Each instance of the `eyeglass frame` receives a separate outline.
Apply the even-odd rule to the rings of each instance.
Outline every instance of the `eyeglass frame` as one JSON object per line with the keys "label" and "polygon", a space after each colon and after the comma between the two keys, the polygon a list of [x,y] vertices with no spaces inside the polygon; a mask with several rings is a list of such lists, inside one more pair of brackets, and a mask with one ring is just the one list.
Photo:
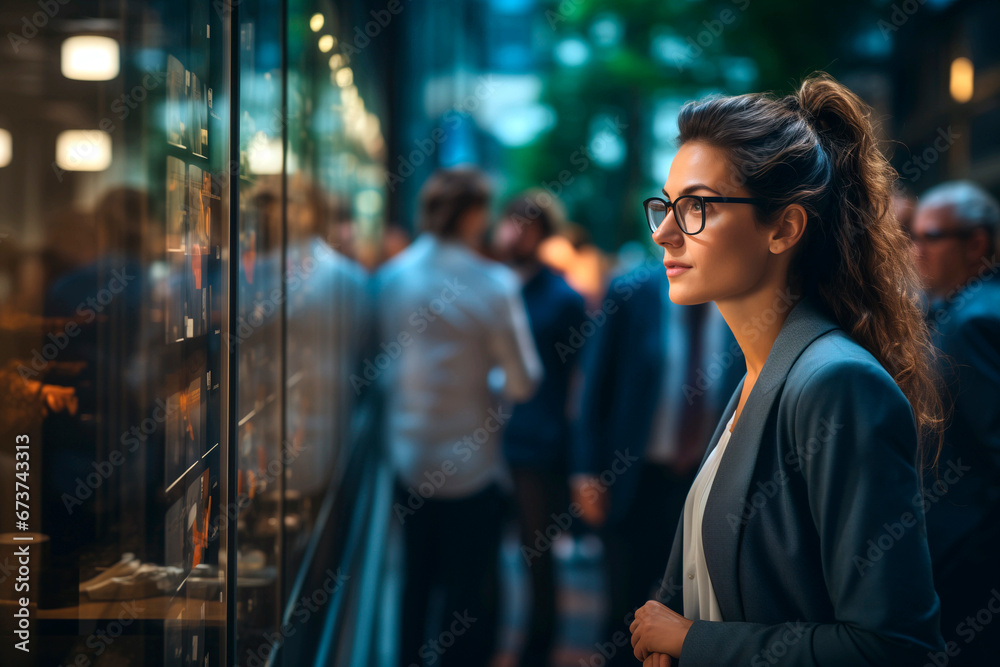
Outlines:
{"label": "eyeglass frame", "polygon": [[649,212],[649,203],[653,201],[660,201],[665,205],[664,221],[670,209],[678,202],[686,198],[698,200],[701,204],[701,225],[697,231],[689,232],[683,228],[674,208],[675,222],[682,233],[693,236],[702,232],[706,225],[706,216],[705,203],[744,203],[762,206],[768,202],[764,199],[758,198],[715,196],[689,195],[681,195],[672,201],[658,196],[650,197],[643,201],[643,207],[648,227],[653,234],[660,226],[653,227]]}
{"label": "eyeglass frame", "polygon": [[932,244],[941,241],[954,238],[961,239],[969,239],[978,229],[984,229],[989,230],[989,225],[974,225],[976,226],[963,227],[947,230],[936,230],[917,235],[911,230],[906,230],[911,243],[915,245]]}

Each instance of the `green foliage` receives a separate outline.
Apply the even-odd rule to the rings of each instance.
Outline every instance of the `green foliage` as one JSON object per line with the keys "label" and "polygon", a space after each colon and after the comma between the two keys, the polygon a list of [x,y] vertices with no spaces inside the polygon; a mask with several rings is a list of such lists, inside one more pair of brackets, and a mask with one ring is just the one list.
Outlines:
{"label": "green foliage", "polygon": [[[860,32],[874,29],[880,14],[876,0],[842,0],[838,2],[794,2],[775,0],[675,0],[652,2],[633,0],[566,0],[544,4],[539,11],[540,30],[552,29],[552,45],[571,37],[584,38],[590,46],[590,58],[582,65],[570,68],[555,62],[551,70],[542,73],[545,83],[542,102],[556,111],[556,126],[529,146],[509,151],[506,173],[512,174],[506,195],[522,188],[544,184],[564,197],[571,219],[587,227],[598,241],[610,249],[639,234],[638,201],[653,184],[648,169],[648,138],[655,101],[664,97],[691,99],[712,91],[734,94],[756,90],[790,91],[801,78],[820,68],[837,75],[852,66],[850,40]],[[608,171],[592,163],[581,171],[571,158],[588,143],[592,119],[603,112],[621,116],[629,127],[624,134],[628,152],[624,165]],[[621,29],[622,40],[610,46],[596,47],[595,25],[610,16]],[[680,44],[690,58],[663,57],[654,47],[666,38],[673,40],[675,55]],[[734,76],[741,64],[745,73],[747,63],[752,61],[750,80]],[[568,185],[551,187],[568,170],[573,178]]]}

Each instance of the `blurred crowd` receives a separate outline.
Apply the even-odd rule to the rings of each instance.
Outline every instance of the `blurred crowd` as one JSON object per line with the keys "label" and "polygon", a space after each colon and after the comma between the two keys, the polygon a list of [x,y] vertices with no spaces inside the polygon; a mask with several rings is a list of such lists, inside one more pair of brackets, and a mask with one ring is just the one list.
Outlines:
{"label": "blurred crowd", "polygon": [[[485,176],[471,167],[435,172],[421,191],[418,238],[406,248],[395,238],[375,276],[380,340],[393,346],[380,378],[386,392],[387,440],[397,479],[394,515],[403,526],[406,555],[399,664],[497,665],[498,552],[508,516],[515,519],[532,602],[517,665],[554,666],[558,621],[556,548],[559,543],[600,539],[605,582],[604,629],[594,647],[628,627],[630,613],[649,599],[661,582],[676,525],[695,472],[726,403],[746,371],[741,351],[714,305],[672,305],[661,260],[639,243],[628,244],[615,259],[604,257],[566,217],[558,200],[545,190],[527,191],[504,203],[494,224],[489,221],[493,193]],[[940,391],[950,409],[941,455],[927,467],[923,498],[913,500],[924,507],[946,642],[959,640],[1000,578],[1000,410],[1000,284],[997,280],[1000,208],[993,196],[972,182],[943,182],[917,197],[901,189],[894,197],[895,215],[912,240],[913,258],[924,282],[926,314],[939,354]],[[1000,648],[998,627],[979,622],[977,641],[949,664],[988,664]],[[636,664],[630,650],[618,650],[600,664]],[[444,652],[433,650],[448,633],[464,635]],[[463,613],[479,620],[463,625]]]}
{"label": "blurred crowd", "polygon": [[[346,379],[353,365],[363,385],[378,383],[384,399],[386,445],[396,481],[393,515],[403,530],[404,557],[399,664],[488,665],[497,658],[500,617],[500,548],[506,527],[515,521],[532,602],[517,663],[525,667],[553,665],[561,609],[558,603],[558,548],[600,543],[605,581],[604,628],[595,645],[628,627],[629,614],[651,597],[663,576],[674,530],[699,463],[724,407],[746,371],[741,351],[714,305],[672,305],[661,260],[644,244],[632,241],[611,258],[600,251],[547,190],[528,190],[503,203],[493,221],[493,190],[487,176],[472,167],[437,171],[422,188],[416,238],[399,225],[388,225],[375,244],[357,238],[349,212],[306,183],[289,182],[289,257],[315,257],[329,276],[306,294],[320,310],[330,293],[374,294],[375,341],[370,368],[361,368],[363,326],[333,342],[332,366],[314,369],[317,376],[341,379],[318,395],[338,396],[337,421],[344,421],[359,387]],[[941,183],[918,196],[900,189],[894,197],[895,215],[912,240],[913,259],[924,281],[926,314],[939,354],[940,391],[950,409],[941,456],[927,468],[923,505],[942,610],[942,631],[949,642],[978,626],[976,641],[949,664],[987,664],[1000,650],[1000,625],[975,618],[985,599],[1000,588],[1000,337],[1000,283],[997,279],[1000,209],[994,196],[970,181]],[[46,254],[24,259],[9,241],[0,247],[5,256],[3,329],[13,349],[25,348],[13,338],[62,329],[85,314],[73,310],[115,266],[143,277],[136,258],[162,254],[162,248],[140,248],[148,209],[144,193],[124,188],[107,193],[90,216],[66,213],[53,219]],[[88,447],[81,450],[79,423],[58,420],[94,411],[99,371],[94,330],[79,322],[84,332],[45,374],[34,373],[27,354],[11,357],[0,373],[8,403],[1,413],[4,431],[24,430],[48,419],[47,433],[65,433],[59,466],[65,486],[94,459],[97,434],[83,431]],[[157,375],[151,368],[137,368],[141,338],[125,331],[120,357],[104,361],[104,372]],[[263,188],[254,199],[266,237],[281,218],[268,213],[276,199]],[[135,312],[146,276],[124,285],[114,309]],[[367,308],[351,307],[321,335],[346,332],[344,320],[364,320]],[[458,633],[464,638],[440,654],[427,647]],[[635,664],[630,651],[619,651],[604,664]],[[291,484],[311,488],[310,471],[303,466]],[[69,539],[80,523],[57,511]],[[276,247],[263,238],[253,241],[273,255]],[[329,406],[312,404],[311,412],[329,412]],[[149,406],[132,406],[140,417]]]}

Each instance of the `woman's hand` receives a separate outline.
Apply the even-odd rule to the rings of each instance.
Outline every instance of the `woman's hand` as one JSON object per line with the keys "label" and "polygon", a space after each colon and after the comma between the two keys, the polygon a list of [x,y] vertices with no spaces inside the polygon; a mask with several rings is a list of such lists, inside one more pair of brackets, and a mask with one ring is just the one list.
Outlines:
{"label": "woman's hand", "polygon": [[[630,626],[635,657],[646,665],[646,660],[656,654],[664,654],[674,657],[679,657],[687,632],[693,622],[678,614],[659,602],[651,600],[636,611],[634,620]],[[654,661],[650,664],[660,667],[661,664],[669,664]]]}
{"label": "woman's hand", "polygon": [[669,655],[662,653],[651,653],[643,662],[643,667],[671,667],[673,663],[673,659]]}

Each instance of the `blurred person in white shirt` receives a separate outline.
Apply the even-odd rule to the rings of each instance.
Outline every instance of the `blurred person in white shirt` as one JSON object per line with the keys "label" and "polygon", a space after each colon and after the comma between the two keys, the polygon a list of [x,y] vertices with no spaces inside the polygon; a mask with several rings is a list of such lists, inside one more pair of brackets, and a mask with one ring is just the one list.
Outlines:
{"label": "blurred person in white shirt", "polygon": [[[530,399],[543,375],[515,273],[476,253],[487,226],[491,188],[480,171],[464,168],[437,171],[423,187],[420,199],[421,234],[410,247],[386,264],[376,275],[379,310],[379,348],[371,362],[364,364],[364,382],[378,382],[386,393],[386,438],[398,485],[393,514],[403,525],[406,554],[400,665],[410,665],[434,657],[438,665],[486,666],[495,651],[498,592],[498,554],[505,509],[501,444],[502,429],[510,415],[508,403]],[[444,608],[434,619],[427,619],[434,590],[443,588]],[[435,640],[444,632],[455,633],[454,643],[445,651],[435,651]]]}

